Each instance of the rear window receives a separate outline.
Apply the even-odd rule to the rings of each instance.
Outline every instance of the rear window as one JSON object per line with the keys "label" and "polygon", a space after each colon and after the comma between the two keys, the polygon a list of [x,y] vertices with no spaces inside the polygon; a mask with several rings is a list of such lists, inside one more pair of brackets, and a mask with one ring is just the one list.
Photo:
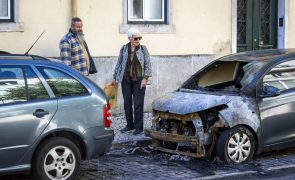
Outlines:
{"label": "rear window", "polygon": [[43,67],[38,67],[38,69],[45,79],[51,88],[54,93],[56,97],[63,97],[74,96],[85,95],[89,94],[87,88],[83,86],[80,82],[71,76],[59,70],[51,68]]}

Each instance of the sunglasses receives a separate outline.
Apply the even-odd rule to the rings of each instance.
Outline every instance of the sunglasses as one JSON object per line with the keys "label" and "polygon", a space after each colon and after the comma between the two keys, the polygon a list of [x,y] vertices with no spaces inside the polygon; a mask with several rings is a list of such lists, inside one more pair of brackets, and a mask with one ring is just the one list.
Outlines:
{"label": "sunglasses", "polygon": [[138,40],[141,40],[143,38],[141,37],[136,37],[132,39],[136,41]]}

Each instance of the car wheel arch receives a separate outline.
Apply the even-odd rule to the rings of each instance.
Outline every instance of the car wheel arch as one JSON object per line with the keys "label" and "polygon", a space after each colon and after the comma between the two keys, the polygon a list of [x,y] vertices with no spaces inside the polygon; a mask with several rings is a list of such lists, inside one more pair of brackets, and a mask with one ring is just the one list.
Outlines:
{"label": "car wheel arch", "polygon": [[48,139],[54,137],[62,137],[66,138],[70,140],[75,144],[77,145],[80,151],[82,161],[83,160],[86,158],[87,155],[86,152],[86,146],[83,140],[83,138],[76,133],[72,132],[73,131],[59,130],[61,131],[57,131],[51,132],[47,134],[39,141],[34,150],[33,155],[31,162],[32,163],[34,156],[38,149],[41,144]]}

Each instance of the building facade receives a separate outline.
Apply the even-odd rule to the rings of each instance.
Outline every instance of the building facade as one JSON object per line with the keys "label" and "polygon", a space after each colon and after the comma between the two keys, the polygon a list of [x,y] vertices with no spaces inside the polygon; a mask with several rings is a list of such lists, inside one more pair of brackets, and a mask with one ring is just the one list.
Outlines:
{"label": "building facade", "polygon": [[[146,93],[145,106],[146,111],[149,111],[152,100],[165,92],[174,90],[196,71],[214,59],[229,54],[241,51],[271,48],[295,48],[295,1],[291,0],[209,0],[205,1],[197,0],[49,0],[1,0],[0,5],[0,51],[6,51],[12,53],[25,53],[44,30],[45,32],[29,53],[49,57],[59,57],[59,42],[61,38],[68,30],[70,26],[70,21],[73,16],[79,16],[83,21],[85,37],[99,72],[89,77],[101,86],[111,82],[113,71],[121,46],[128,42],[126,32],[131,27],[136,27],[142,32],[143,38],[141,43],[146,45],[151,55],[153,73],[153,77],[149,83]],[[122,98],[120,97],[120,106],[115,111],[122,112]]]}

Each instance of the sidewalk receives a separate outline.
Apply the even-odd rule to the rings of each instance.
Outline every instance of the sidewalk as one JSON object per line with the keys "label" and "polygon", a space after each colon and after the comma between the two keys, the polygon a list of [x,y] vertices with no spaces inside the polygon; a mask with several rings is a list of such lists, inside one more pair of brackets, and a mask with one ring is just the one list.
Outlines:
{"label": "sidewalk", "polygon": [[[117,116],[113,116],[112,118],[112,122],[113,120],[112,126],[114,130],[115,136],[113,143],[114,144],[129,142],[134,141],[146,140],[150,140],[151,138],[145,136],[144,133],[143,133],[139,135],[132,135],[133,131],[122,133],[121,134],[120,129],[122,129],[126,126],[126,122],[125,115],[121,115]],[[144,129],[149,128],[151,127],[152,121],[152,113],[144,113]]]}

